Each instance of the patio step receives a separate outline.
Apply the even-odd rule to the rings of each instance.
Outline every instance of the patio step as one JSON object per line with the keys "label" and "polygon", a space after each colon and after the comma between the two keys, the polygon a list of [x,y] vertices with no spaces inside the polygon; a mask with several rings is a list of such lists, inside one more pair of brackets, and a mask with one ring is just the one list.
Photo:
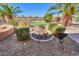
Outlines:
{"label": "patio step", "polygon": [[73,34],[69,34],[68,37],[69,37],[73,40],[79,44],[79,33],[75,33]]}

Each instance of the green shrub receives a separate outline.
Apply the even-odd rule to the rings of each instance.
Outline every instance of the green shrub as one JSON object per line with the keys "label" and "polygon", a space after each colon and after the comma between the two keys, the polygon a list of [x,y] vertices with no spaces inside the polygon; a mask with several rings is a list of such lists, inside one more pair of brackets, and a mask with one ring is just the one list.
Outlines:
{"label": "green shrub", "polygon": [[29,35],[30,37],[29,32],[29,28],[18,28],[14,31],[16,31],[17,40],[21,41],[26,40],[30,38]]}

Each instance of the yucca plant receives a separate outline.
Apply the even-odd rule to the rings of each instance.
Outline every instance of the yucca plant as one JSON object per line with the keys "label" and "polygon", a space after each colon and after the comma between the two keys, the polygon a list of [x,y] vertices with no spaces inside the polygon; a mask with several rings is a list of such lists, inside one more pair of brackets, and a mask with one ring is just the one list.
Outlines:
{"label": "yucca plant", "polygon": [[49,27],[49,29],[52,33],[54,35],[59,39],[59,43],[62,44],[63,42],[63,40],[62,39],[67,35],[63,32],[65,31],[65,27],[61,25],[57,24],[50,24]]}
{"label": "yucca plant", "polygon": [[17,29],[16,27],[16,32],[17,40],[21,41],[26,40],[28,40],[30,37],[29,31],[30,32],[28,24],[24,21],[21,21],[18,25]]}
{"label": "yucca plant", "polygon": [[17,28],[16,31],[17,40],[19,41],[28,40],[30,38],[29,35],[29,28]]}

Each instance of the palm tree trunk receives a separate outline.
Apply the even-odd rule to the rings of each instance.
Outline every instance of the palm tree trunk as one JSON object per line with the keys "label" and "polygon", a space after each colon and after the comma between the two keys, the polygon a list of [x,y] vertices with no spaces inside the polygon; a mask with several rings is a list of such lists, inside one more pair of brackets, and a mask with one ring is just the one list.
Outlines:
{"label": "palm tree trunk", "polygon": [[72,23],[72,16],[69,16],[68,24],[66,25],[70,26]]}
{"label": "palm tree trunk", "polygon": [[62,24],[65,26],[70,26],[72,22],[72,17],[68,15],[66,15],[63,17]]}
{"label": "palm tree trunk", "polygon": [[8,24],[12,24],[13,17],[11,16],[8,17],[9,21],[8,19]]}
{"label": "palm tree trunk", "polygon": [[67,24],[68,16],[66,15],[64,15],[62,22],[62,23],[65,27]]}

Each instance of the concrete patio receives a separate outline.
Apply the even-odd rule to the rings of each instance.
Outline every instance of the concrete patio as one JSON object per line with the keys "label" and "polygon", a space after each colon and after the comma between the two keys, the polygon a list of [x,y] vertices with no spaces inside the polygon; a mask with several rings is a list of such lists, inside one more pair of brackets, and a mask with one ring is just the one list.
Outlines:
{"label": "concrete patio", "polygon": [[69,37],[73,40],[79,44],[79,26],[77,25],[75,26],[75,25],[68,27],[67,27],[66,31],[64,32],[68,34],[68,38]]}

